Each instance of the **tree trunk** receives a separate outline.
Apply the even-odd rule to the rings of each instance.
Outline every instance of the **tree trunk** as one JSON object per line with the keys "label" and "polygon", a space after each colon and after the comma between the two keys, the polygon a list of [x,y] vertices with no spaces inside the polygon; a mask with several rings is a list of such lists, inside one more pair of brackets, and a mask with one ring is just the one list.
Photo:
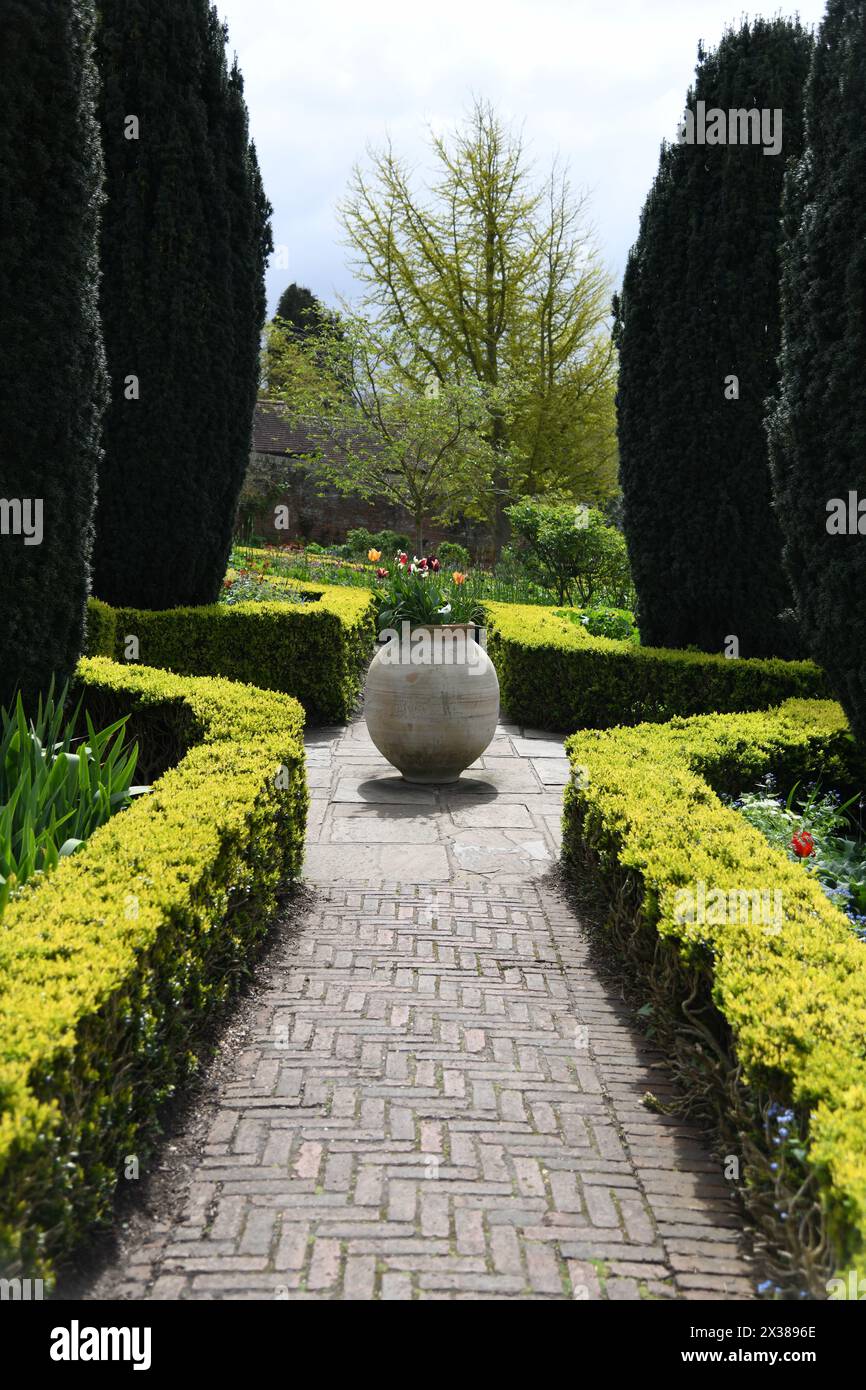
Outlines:
{"label": "tree trunk", "polygon": [[492,422],[491,441],[494,451],[493,485],[494,489],[494,516],[493,521],[494,561],[498,561],[509,534],[509,522],[504,510],[508,503],[508,480],[503,458],[505,450],[505,422],[500,412],[494,412]]}

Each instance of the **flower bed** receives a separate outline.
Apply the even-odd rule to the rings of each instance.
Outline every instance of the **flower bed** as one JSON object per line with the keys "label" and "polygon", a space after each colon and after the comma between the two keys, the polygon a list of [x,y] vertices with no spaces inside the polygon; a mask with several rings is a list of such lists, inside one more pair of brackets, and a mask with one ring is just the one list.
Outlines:
{"label": "flower bed", "polygon": [[864,806],[862,796],[856,794],[843,804],[839,791],[821,791],[817,785],[802,793],[795,786],[784,801],[779,795],[775,778],[771,775],[763,779],[757,790],[747,792],[732,802],[733,807],[773,845],[815,877],[827,895],[846,916],[858,938],[866,943],[866,840],[859,817],[851,808],[859,801],[859,810]]}
{"label": "flower bed", "polygon": [[825,1296],[825,1280],[834,1270],[866,1259],[866,978],[862,947],[817,882],[720,801],[717,792],[735,796],[768,773],[794,780],[821,775],[839,785],[862,785],[863,770],[840,708],[833,703],[795,700],[771,711],[673,720],[668,725],[575,734],[566,744],[574,775],[564,801],[564,852],[567,864],[592,867],[606,887],[610,935],[643,995],[656,1037],[665,1049],[694,1109],[713,1115],[740,1162],[740,1180],[756,1219],[776,1252],[773,1276],[787,1288]]}
{"label": "flower bed", "polygon": [[791,697],[824,697],[829,694],[823,674],[813,663],[776,660],[734,660],[698,652],[644,648],[630,642],[591,636],[582,624],[535,606],[485,603],[489,653],[499,676],[503,705],[512,719],[527,726],[563,731],[662,721],[677,716],[765,708]]}
{"label": "flower bed", "polygon": [[218,602],[224,606],[236,606],[249,602],[276,602],[287,603],[298,606],[311,601],[311,597],[302,592],[298,586],[286,580],[276,580],[244,570],[236,571],[230,569],[223,583],[223,589]]}
{"label": "flower bed", "polygon": [[61,858],[75,852],[96,829],[148,788],[132,786],[139,748],[127,745],[124,718],[100,730],[78,709],[68,711],[64,692],[55,695],[53,687],[34,709],[26,712],[20,692],[13,710],[0,709],[0,915],[29,878],[53,870]]}
{"label": "flower bed", "polygon": [[158,611],[113,608],[91,599],[88,612],[88,654],[109,656],[121,662],[136,661],[186,675],[224,677],[293,695],[303,706],[310,722],[343,722],[350,717],[358,697],[375,635],[375,602],[371,591],[323,585],[315,588],[297,585],[297,590],[309,600],[302,604],[256,602]]}
{"label": "flower bed", "polygon": [[199,1032],[249,969],[255,945],[264,937],[281,887],[301,870],[307,798],[302,737],[304,715],[296,700],[217,679],[195,680],[98,659],[81,662],[77,680],[95,719],[126,711],[162,773],[147,796],[97,830],[80,850],[10,904],[0,926],[0,1266],[7,1277],[39,1277],[110,1211],[114,1191],[131,1155],[143,1160],[155,1132],[160,1107],[191,1068]]}

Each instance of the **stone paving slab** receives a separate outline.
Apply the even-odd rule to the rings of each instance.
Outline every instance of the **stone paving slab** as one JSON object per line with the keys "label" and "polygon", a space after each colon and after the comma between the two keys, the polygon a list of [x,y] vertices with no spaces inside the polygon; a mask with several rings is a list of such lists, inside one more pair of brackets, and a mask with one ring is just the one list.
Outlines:
{"label": "stone paving slab", "polygon": [[[696,1128],[643,1105],[648,1090],[662,1102],[673,1093],[663,1061],[599,978],[579,923],[553,886],[560,797],[545,779],[551,736],[502,725],[492,752],[469,779],[488,784],[476,797],[462,788],[408,788],[371,752],[362,722],[347,729],[311,731],[316,780],[310,818],[307,875],[317,891],[302,921],[287,920],[261,973],[255,1011],[230,1060],[202,1150],[195,1155],[181,1216],[150,1231],[90,1288],[87,1297],[166,1299],[746,1299],[754,1297],[750,1264],[742,1249],[740,1209]],[[350,767],[358,749],[366,762],[360,777]]]}
{"label": "stone paving slab", "polygon": [[[484,877],[508,884],[538,877],[554,866],[560,847],[561,788],[569,775],[562,743],[546,735],[543,740],[520,737],[514,726],[500,725],[488,750],[456,783],[436,787],[407,785],[376,750],[361,720],[335,732],[315,740],[316,765],[310,769],[311,794],[319,804],[310,821],[306,876],[313,883],[378,882],[385,878],[471,884]],[[345,825],[349,809],[363,819],[349,828]]]}

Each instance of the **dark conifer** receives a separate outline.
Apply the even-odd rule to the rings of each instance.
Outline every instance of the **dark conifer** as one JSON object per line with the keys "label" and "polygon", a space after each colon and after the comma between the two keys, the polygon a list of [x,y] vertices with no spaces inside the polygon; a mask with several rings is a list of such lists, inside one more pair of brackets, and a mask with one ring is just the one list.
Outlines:
{"label": "dark conifer", "polygon": [[90,0],[4,0],[2,29],[3,73],[0,83],[0,536],[0,701],[7,704],[18,686],[29,703],[56,677],[61,682],[69,676],[82,649],[105,381],[104,362],[98,312],[98,222],[101,203],[102,160],[95,106],[97,78],[93,57],[94,7]]}
{"label": "dark conifer", "polygon": [[806,134],[804,158],[787,175],[784,209],[781,380],[769,421],[770,454],[777,509],[785,541],[784,556],[808,650],[830,675],[859,740],[866,743],[866,392],[863,385],[866,360],[866,154],[866,0],[831,0],[817,42],[806,97]]}
{"label": "dark conifer", "polygon": [[284,291],[279,300],[275,318],[284,322],[301,332],[306,332],[322,319],[324,312],[323,307],[318,299],[308,288],[292,283]]}
{"label": "dark conifer", "polygon": [[765,155],[763,143],[678,143],[663,146],[659,172],[643,211],[638,239],[629,257],[622,295],[616,304],[616,334],[621,360],[618,421],[625,526],[637,592],[642,639],[649,644],[722,651],[734,636],[741,656],[790,655],[796,647],[796,629],[778,617],[792,602],[781,561],[782,536],[772,503],[764,419],[765,398],[776,386],[779,339],[778,254],[781,193],[786,164],[802,153],[802,94],[812,48],[811,38],[797,22],[755,20],[725,35],[715,52],[700,51],[694,88],[688,93],[687,110],[753,110],[782,111],[782,152]]}
{"label": "dark conifer", "polygon": [[259,372],[260,336],[265,315],[264,268],[271,247],[268,206],[249,136],[241,77],[226,61],[226,31],[208,0],[101,0],[97,55],[104,84],[101,113],[107,168],[107,203],[102,241],[102,304],[112,395],[107,418],[97,517],[94,586],[98,596],[111,603],[156,608],[213,602],[225,571],[235,510],[248,459]]}

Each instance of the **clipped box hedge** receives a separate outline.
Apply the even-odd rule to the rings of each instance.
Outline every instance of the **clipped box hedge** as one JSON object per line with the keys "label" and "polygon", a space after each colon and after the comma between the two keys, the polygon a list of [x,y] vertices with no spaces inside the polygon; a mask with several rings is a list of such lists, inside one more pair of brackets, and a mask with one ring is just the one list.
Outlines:
{"label": "clipped box hedge", "polygon": [[110,1211],[112,1197],[130,1156],[144,1157],[155,1131],[159,1108],[192,1066],[199,1032],[249,969],[254,948],[265,935],[282,886],[301,871],[307,800],[303,745],[303,711],[295,699],[217,679],[192,679],[98,659],[81,661],[76,680],[96,716],[130,710],[137,733],[154,733],[152,763],[178,762],[155,781],[152,790],[101,828],[54,872],[28,886],[0,921],[0,1266],[7,1277],[39,1277]]}
{"label": "clipped box hedge", "polygon": [[[834,1267],[863,1266],[866,1259],[866,948],[815,880],[718,799],[717,792],[740,793],[770,771],[788,783],[822,774],[825,785],[863,785],[863,772],[840,707],[830,702],[790,701],[773,711],[672,720],[668,725],[575,734],[566,742],[574,773],[564,803],[564,857],[569,865],[592,866],[606,884],[610,932],[651,1006],[653,1026],[694,1104],[713,1107],[722,1130],[735,1124],[746,1166],[747,1197],[760,1224],[819,1298]],[[781,930],[769,930],[765,922],[739,921],[750,913],[729,912],[723,924],[689,920],[676,893],[702,883],[711,891],[781,890]],[[789,1141],[775,1143],[770,1102],[795,1109]]]}
{"label": "clipped box hedge", "polygon": [[792,697],[821,698],[830,695],[822,672],[812,663],[777,660],[733,659],[698,652],[645,648],[629,642],[591,636],[580,626],[544,607],[492,603],[484,604],[488,627],[488,651],[499,677],[503,705],[512,719],[526,726],[565,731],[647,722],[662,722],[676,716],[765,708]]}
{"label": "clipped box hedge", "polygon": [[127,608],[113,609],[98,600],[89,601],[87,654],[107,656],[127,665],[128,638],[138,638],[138,662],[186,675],[224,677],[293,695],[303,705],[309,720],[322,723],[347,721],[355,707],[375,640],[375,605],[371,591],[330,585],[308,585],[283,583],[309,596],[310,601],[302,605],[256,602],[154,611]]}

